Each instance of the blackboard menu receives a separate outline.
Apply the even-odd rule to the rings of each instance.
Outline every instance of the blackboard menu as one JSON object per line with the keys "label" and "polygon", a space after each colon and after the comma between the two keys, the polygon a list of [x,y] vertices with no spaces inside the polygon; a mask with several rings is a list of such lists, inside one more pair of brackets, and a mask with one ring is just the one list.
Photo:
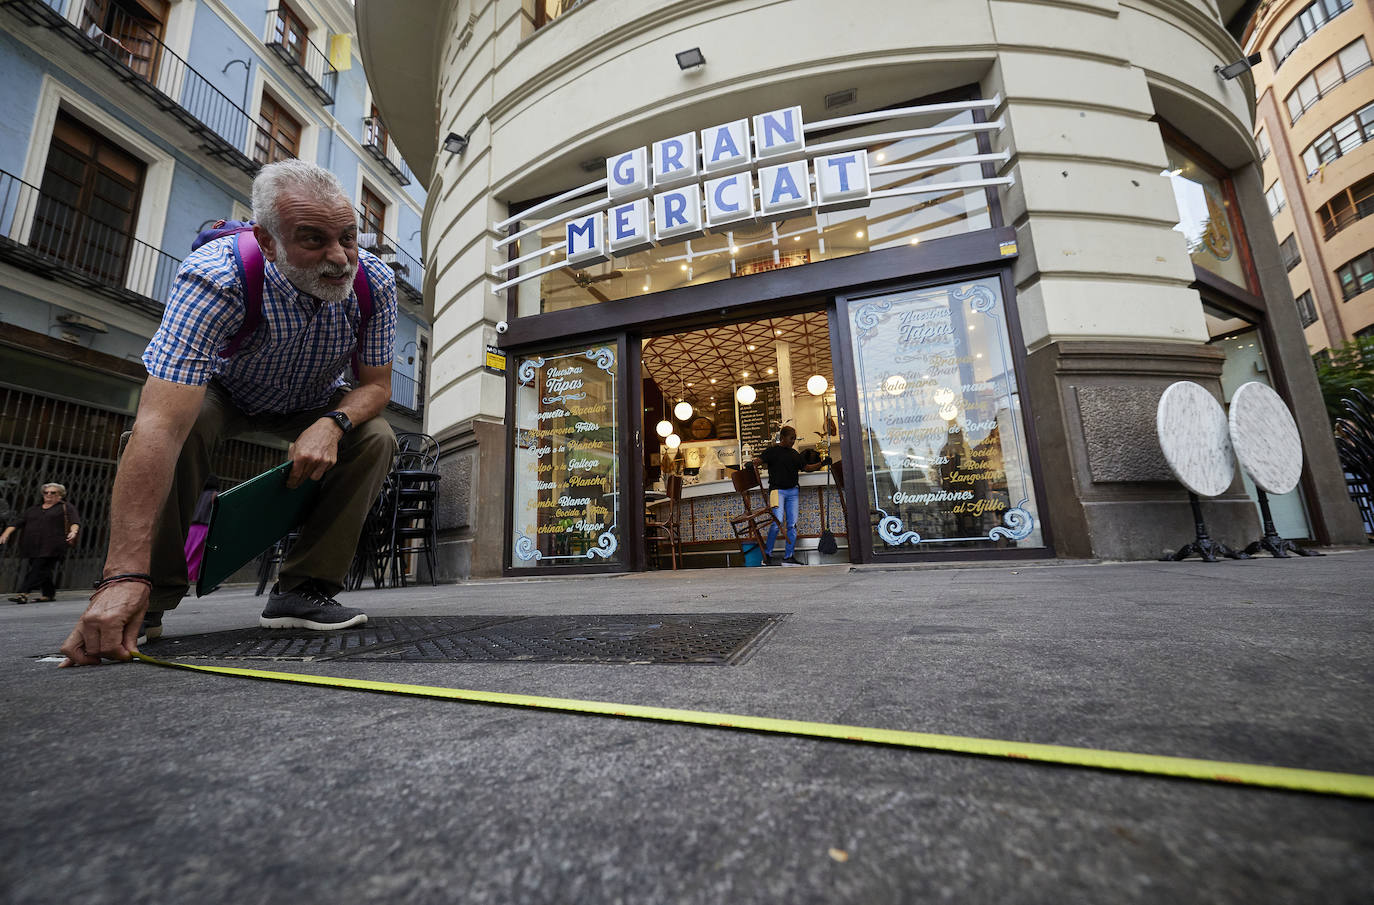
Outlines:
{"label": "blackboard menu", "polygon": [[736,399],[736,407],[739,426],[739,440],[742,446],[745,460],[758,455],[772,443],[772,435],[780,428],[782,416],[780,384],[775,382],[753,384],[757,397],[751,405],[743,405]]}

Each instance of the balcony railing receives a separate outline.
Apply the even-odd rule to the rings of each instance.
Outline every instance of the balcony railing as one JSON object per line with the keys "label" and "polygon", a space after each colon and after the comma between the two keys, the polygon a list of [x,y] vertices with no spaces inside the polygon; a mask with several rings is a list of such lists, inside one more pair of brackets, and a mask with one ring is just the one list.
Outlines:
{"label": "balcony railing", "polygon": [[160,317],[181,260],[139,240],[128,233],[60,201],[7,172],[0,170],[0,260],[63,283],[79,286]]}
{"label": "balcony railing", "polygon": [[326,54],[310,40],[293,29],[293,20],[283,16],[278,8],[268,10],[267,27],[267,45],[298,77],[307,88],[326,106],[334,104],[338,73]]}
{"label": "balcony railing", "polygon": [[86,1],[79,6],[80,16],[73,16],[73,4],[80,0],[4,0],[1,5],[31,25],[46,27],[109,68],[121,80],[146,96],[161,110],[171,115],[201,140],[205,152],[253,175],[262,165],[243,152],[245,147],[260,145],[259,136],[266,133],[256,119],[233,101],[120,7],[112,6],[104,18],[96,19],[97,6]]}
{"label": "balcony railing", "polygon": [[392,394],[390,401],[393,405],[418,418],[422,418],[424,406],[424,401],[420,395],[420,385],[417,380],[408,375],[397,372],[393,369],[391,377]]}
{"label": "balcony railing", "polygon": [[369,116],[363,118],[363,147],[390,172],[401,186],[409,185],[411,181],[411,172],[399,151],[391,141],[383,123],[378,117]]}
{"label": "balcony railing", "polygon": [[1359,198],[1353,199],[1351,205],[1331,215],[1326,210],[1322,212],[1324,224],[1324,237],[1330,239],[1337,233],[1363,218],[1374,214],[1374,187],[1371,187],[1368,193]]}
{"label": "balcony railing", "polygon": [[384,233],[375,230],[360,210],[361,232],[359,236],[359,246],[375,255],[391,268],[395,275],[399,295],[418,305],[423,303],[423,267],[420,262],[399,248],[395,240]]}

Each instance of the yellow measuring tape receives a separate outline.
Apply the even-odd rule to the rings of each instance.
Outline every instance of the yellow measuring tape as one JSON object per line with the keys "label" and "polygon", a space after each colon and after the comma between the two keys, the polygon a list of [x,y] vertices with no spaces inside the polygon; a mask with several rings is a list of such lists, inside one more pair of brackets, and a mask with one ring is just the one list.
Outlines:
{"label": "yellow measuring tape", "polygon": [[797,736],[823,738],[1145,774],[1363,798],[1374,798],[1374,776],[1094,749],[957,736],[753,716],[493,692],[169,662],[135,653],[135,659],[159,666],[237,677],[365,691],[696,725]]}

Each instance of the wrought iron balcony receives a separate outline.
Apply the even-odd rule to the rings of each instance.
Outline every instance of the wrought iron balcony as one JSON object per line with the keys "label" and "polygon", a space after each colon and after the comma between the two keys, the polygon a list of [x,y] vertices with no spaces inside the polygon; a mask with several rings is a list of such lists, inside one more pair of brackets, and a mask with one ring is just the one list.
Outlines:
{"label": "wrought iron balcony", "polygon": [[395,274],[399,296],[417,305],[423,305],[423,288],[424,272],[421,263],[401,249],[394,239],[376,229],[359,210],[361,229],[358,245],[380,258]]}
{"label": "wrought iron balcony", "polygon": [[79,286],[160,318],[181,260],[139,240],[128,233],[66,203],[0,169],[0,260],[65,284]]}
{"label": "wrought iron balcony", "polygon": [[421,395],[421,386],[415,378],[398,372],[393,369],[391,377],[392,392],[390,404],[396,408],[419,419],[423,418],[424,401]]}
{"label": "wrought iron balcony", "polygon": [[399,151],[390,140],[389,135],[384,125],[378,117],[369,116],[363,118],[363,138],[362,145],[375,159],[381,163],[403,187],[411,183],[411,172]]}
{"label": "wrought iron balcony", "polygon": [[173,117],[199,138],[206,153],[254,175],[262,165],[244,152],[244,148],[273,142],[259,122],[165,45],[122,7],[79,0],[3,0],[0,5],[30,25],[46,27],[110,69],[122,81],[146,96],[155,106]]}
{"label": "wrought iron balcony", "polygon": [[284,16],[278,8],[268,10],[267,27],[267,45],[298,77],[307,88],[326,106],[333,105],[337,86],[338,72],[330,62],[327,54],[300,32],[294,17]]}

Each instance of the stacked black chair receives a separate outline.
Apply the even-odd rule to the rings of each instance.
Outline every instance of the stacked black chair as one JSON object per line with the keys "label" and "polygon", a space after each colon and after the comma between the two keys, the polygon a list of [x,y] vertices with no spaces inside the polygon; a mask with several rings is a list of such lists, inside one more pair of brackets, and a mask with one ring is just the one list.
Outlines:
{"label": "stacked black chair", "polygon": [[413,554],[424,554],[429,570],[432,584],[437,586],[436,567],[437,541],[437,484],[441,477],[435,470],[438,458],[438,445],[432,437],[419,433],[401,433],[397,435],[398,453],[389,478],[392,496],[387,554],[393,585],[404,587],[406,583],[404,557]]}
{"label": "stacked black chair", "polygon": [[355,552],[347,574],[345,585],[348,590],[359,590],[367,577],[371,577],[375,589],[384,587],[390,554],[391,517],[394,497],[390,475],[388,475],[365,519]]}

